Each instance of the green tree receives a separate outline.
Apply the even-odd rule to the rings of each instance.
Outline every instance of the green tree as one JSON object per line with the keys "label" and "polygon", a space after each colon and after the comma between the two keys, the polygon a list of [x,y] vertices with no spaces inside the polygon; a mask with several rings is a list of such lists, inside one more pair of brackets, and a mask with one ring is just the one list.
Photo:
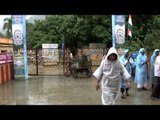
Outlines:
{"label": "green tree", "polygon": [[39,41],[38,42],[58,43],[59,45],[60,46],[63,40],[65,43],[66,47],[75,47],[75,48],[84,46],[84,45],[88,46],[90,42],[94,42],[99,43],[97,42],[106,43],[111,41],[111,23],[110,25],[111,20],[111,16],[99,15],[94,16],[90,15],[55,15],[51,16],[51,15],[46,17],[46,20],[40,21],[39,20],[35,21],[35,27],[33,31],[30,35],[34,41],[35,38],[32,37],[38,37],[37,35],[32,35],[38,33],[42,34],[43,39],[39,39]]}
{"label": "green tree", "polygon": [[11,17],[7,18],[4,19],[3,30],[6,30],[6,38],[11,38],[12,36],[12,21]]}
{"label": "green tree", "polygon": [[33,30],[35,26],[33,23],[28,23],[30,22],[26,21],[26,37],[27,45],[27,49],[29,49],[33,48],[33,42],[35,41],[32,41],[33,35],[32,35],[34,31]]}
{"label": "green tree", "polygon": [[[27,29],[28,32],[27,37],[28,45],[32,48],[41,48],[41,44],[46,43],[58,43],[60,48],[63,41],[65,42],[65,46],[73,49],[74,48],[78,48],[89,45],[89,43],[100,43],[111,44],[112,42],[112,30],[111,15],[48,15],[45,20],[37,20],[35,21],[35,25],[30,25],[30,27],[32,27]],[[133,37],[131,38],[127,37],[127,29],[128,15],[126,15],[126,43],[120,46],[131,49],[132,51],[139,50],[139,48],[144,47],[148,49],[154,47],[155,47],[153,43],[152,47],[151,44],[148,44],[149,40],[154,32],[154,31],[158,31],[160,28],[160,16],[158,15],[132,15],[133,31]]]}
{"label": "green tree", "polygon": [[133,26],[133,38],[132,36],[131,40],[138,40],[142,41],[141,47],[144,47],[145,38],[147,34],[151,34],[153,29],[154,29],[153,23],[155,20],[155,15],[134,15],[132,16]]}
{"label": "green tree", "polygon": [[127,30],[128,26],[127,25],[128,19],[128,15],[126,15],[126,41],[123,45],[119,45],[119,46],[130,49],[130,50],[134,52],[135,51],[139,50],[142,47],[146,48],[148,51],[150,48],[151,47],[155,47],[150,44],[147,44],[148,40],[147,42],[148,38],[147,37],[151,35],[153,31],[157,29],[158,27],[159,29],[160,23],[159,25],[160,21],[160,18],[156,15],[132,15],[133,30],[132,37],[133,38],[128,37],[127,34]]}
{"label": "green tree", "polygon": [[146,37],[145,41],[145,45],[144,43],[146,49],[149,51],[154,51],[154,49],[160,49],[160,30],[159,29],[154,31],[153,32],[152,34],[148,34]]}

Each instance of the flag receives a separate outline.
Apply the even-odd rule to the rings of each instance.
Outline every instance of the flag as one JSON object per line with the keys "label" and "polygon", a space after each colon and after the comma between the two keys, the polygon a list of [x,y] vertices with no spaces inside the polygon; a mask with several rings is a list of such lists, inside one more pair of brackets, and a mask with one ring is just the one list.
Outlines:
{"label": "flag", "polygon": [[132,27],[133,29],[132,23],[132,19],[131,15],[129,15],[128,22],[128,34],[131,38],[132,36],[132,31],[133,33],[132,29],[133,31]]}

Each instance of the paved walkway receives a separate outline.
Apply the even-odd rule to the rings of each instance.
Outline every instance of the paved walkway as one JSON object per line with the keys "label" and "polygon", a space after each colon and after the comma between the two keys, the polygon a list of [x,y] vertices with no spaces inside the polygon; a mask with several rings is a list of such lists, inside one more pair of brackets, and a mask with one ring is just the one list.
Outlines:
{"label": "paved walkway", "polygon": [[[94,81],[92,77],[90,78],[86,78],[86,76],[80,75],[77,79],[71,78],[73,77],[57,76],[32,76],[27,80],[13,80],[1,85],[0,86],[0,105],[101,105],[101,91],[96,91]],[[150,99],[150,95],[151,93],[149,90],[145,91],[137,91],[136,87],[134,83],[132,83],[132,88],[129,93],[130,93],[130,96],[129,96],[125,99],[118,98],[117,101],[116,105],[160,105],[160,100],[158,100],[154,101]]]}

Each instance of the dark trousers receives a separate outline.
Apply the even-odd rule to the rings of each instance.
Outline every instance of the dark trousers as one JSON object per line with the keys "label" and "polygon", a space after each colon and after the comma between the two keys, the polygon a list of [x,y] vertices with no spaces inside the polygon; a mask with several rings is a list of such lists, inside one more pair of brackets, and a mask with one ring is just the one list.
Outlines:
{"label": "dark trousers", "polygon": [[128,92],[129,90],[129,88],[121,88],[121,93],[124,93],[125,91]]}
{"label": "dark trousers", "polygon": [[160,77],[157,77],[155,76],[153,89],[151,95],[151,97],[155,97],[156,98],[160,97]]}

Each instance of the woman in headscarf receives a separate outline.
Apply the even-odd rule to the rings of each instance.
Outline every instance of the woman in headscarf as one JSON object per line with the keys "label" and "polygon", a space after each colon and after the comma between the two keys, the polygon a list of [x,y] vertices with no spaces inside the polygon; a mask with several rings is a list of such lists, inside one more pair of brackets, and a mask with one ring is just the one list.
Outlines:
{"label": "woman in headscarf", "polygon": [[159,55],[160,50],[159,49],[155,49],[151,57],[150,62],[150,79],[151,85],[151,89],[153,89],[154,83],[154,65],[156,57]]}
{"label": "woman in headscarf", "polygon": [[93,74],[93,75],[96,79],[96,90],[100,89],[100,83],[101,81],[102,94],[101,99],[102,97],[102,104],[105,105],[110,105],[114,104],[118,96],[118,95],[120,88],[120,84],[121,76],[123,76],[125,80],[125,81],[130,87],[130,82],[128,80],[130,77],[130,75],[125,68],[120,62],[118,59],[118,55],[116,49],[113,47],[111,47],[108,52],[107,55],[104,60],[103,59],[100,65]]}
{"label": "woman in headscarf", "polygon": [[139,91],[143,90],[147,90],[147,77],[149,76],[148,73],[148,62],[145,49],[143,48],[142,47],[139,51],[139,53],[137,57],[136,68],[135,79],[135,83],[137,83],[137,88]]}
{"label": "woman in headscarf", "polygon": [[[123,64],[125,68],[126,68],[130,75],[132,75],[132,69],[134,66],[134,62],[132,58],[131,59],[131,55],[129,49],[125,49],[123,54],[120,58],[119,61],[120,59],[121,64]],[[126,83],[123,77],[121,79],[121,91],[122,95],[121,98],[124,99],[125,99],[125,95],[127,96],[129,96],[128,90],[129,92],[129,87]],[[131,80],[131,76],[130,79],[128,80]],[[125,94],[123,93],[125,92]]]}

